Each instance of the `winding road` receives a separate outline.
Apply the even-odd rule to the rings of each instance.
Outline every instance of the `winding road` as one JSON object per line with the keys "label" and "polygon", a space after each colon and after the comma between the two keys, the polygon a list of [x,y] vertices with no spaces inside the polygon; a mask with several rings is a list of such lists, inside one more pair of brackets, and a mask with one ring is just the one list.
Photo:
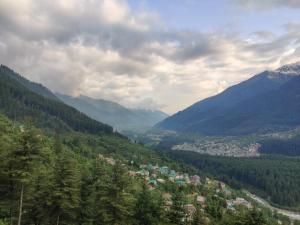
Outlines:
{"label": "winding road", "polygon": [[300,222],[300,212],[295,212],[278,208],[275,207],[270,205],[268,202],[261,198],[255,195],[254,195],[247,191],[244,191],[247,195],[249,197],[258,203],[262,205],[267,208],[268,208],[273,211],[277,211],[278,213],[288,217],[293,220],[299,220]]}

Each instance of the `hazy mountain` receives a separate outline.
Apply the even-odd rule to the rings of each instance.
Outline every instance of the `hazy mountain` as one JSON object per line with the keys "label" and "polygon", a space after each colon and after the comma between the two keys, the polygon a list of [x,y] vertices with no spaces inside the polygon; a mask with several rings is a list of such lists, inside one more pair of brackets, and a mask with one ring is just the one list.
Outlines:
{"label": "hazy mountain", "polygon": [[59,101],[59,100],[49,89],[38,83],[33,82],[28,80],[22,76],[12,70],[6,66],[5,65],[1,65],[0,68],[0,72],[3,76],[4,75],[8,76],[21,84],[33,92],[34,92],[47,98],[53,99],[54,100]]}
{"label": "hazy mountain", "polygon": [[154,110],[136,109],[127,108],[117,103],[100,99],[95,99],[85,96],[72,97],[67,95],[57,94],[57,95],[62,101],[84,113],[94,119],[111,125],[115,127],[116,129],[121,130],[141,131],[150,128],[158,122],[166,118],[168,114],[162,113],[164,112]]}
{"label": "hazy mountain", "polygon": [[241,83],[227,89],[223,92],[217,95],[198,102],[184,110],[179,112],[156,125],[158,128],[180,131],[196,132],[208,135],[236,135],[270,131],[285,130],[291,128],[300,124],[300,112],[299,105],[300,83],[299,79],[300,71],[300,65],[299,63],[284,66],[274,71],[265,71]]}

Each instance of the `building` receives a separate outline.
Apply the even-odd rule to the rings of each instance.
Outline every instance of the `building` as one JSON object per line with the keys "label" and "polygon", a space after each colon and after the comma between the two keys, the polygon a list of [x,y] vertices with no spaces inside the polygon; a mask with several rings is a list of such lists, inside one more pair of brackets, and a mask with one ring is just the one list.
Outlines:
{"label": "building", "polygon": [[200,177],[197,175],[192,176],[190,178],[191,184],[195,185],[199,185],[200,183]]}
{"label": "building", "polygon": [[169,177],[175,178],[177,174],[175,170],[170,170]]}
{"label": "building", "polygon": [[166,166],[161,167],[159,169],[160,173],[164,175],[168,175],[169,173],[169,168]]}
{"label": "building", "polygon": [[205,204],[206,199],[205,198],[204,196],[199,196],[201,195],[197,196],[196,200],[197,202],[198,203],[202,206],[206,205]]}
{"label": "building", "polygon": [[185,207],[184,208],[187,218],[188,221],[192,220],[194,215],[196,211],[196,209],[194,205],[192,204],[187,204],[183,206]]}
{"label": "building", "polygon": [[157,186],[157,180],[153,179],[149,179],[148,184],[153,186]]}
{"label": "building", "polygon": [[167,183],[166,182],[164,179],[157,179],[157,182],[163,184]]}

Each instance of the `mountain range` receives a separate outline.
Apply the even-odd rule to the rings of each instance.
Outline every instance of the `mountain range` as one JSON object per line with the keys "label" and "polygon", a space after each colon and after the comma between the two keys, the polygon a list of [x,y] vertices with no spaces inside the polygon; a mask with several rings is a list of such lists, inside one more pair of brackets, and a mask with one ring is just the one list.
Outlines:
{"label": "mountain range", "polygon": [[285,65],[274,71],[265,71],[245,81],[231,87],[219,94],[198,102],[166,119],[156,125],[157,128],[177,131],[182,132],[194,132],[206,135],[246,135],[256,133],[263,133],[288,130],[300,125],[300,63],[293,63],[295,64]]}
{"label": "mountain range", "polygon": [[138,132],[143,131],[150,128],[161,120],[165,119],[168,115],[162,112],[157,110],[137,109],[127,108],[119,104],[114,102],[101,99],[96,99],[81,95],[77,97],[73,97],[65,95],[59,94],[55,94],[60,100],[82,112],[94,119],[111,125],[115,128],[120,131],[133,131]]}
{"label": "mountain range", "polygon": [[[52,93],[49,89],[41,84],[33,82],[25,78],[8,67],[4,65],[0,66],[1,83],[3,86],[3,100],[1,105],[6,104],[5,106],[17,104],[16,108],[20,107],[20,110],[14,114],[18,115],[22,113],[26,116],[25,107],[29,110],[32,109],[27,105],[29,101],[23,101],[22,98],[14,98],[17,97],[13,93],[22,91],[31,96],[31,100],[36,99],[29,104],[33,104],[37,107],[43,108],[41,106],[43,101],[49,105],[49,108],[45,109],[43,113],[51,113],[52,119],[58,119],[58,117],[62,117],[62,115],[58,116],[54,113],[58,107],[64,108],[64,111],[73,111],[77,115],[83,118],[84,117],[91,121],[94,120],[98,122],[94,124],[104,123],[109,125],[120,131],[127,130],[137,132],[143,131],[150,128],[161,120],[165,119],[168,115],[158,110],[134,109],[127,108],[117,103],[100,99],[95,99],[81,95],[77,97],[73,97],[65,95]],[[58,123],[60,126],[69,127],[65,118],[63,123]],[[4,90],[10,85],[11,89],[4,94]],[[42,123],[41,115],[36,116],[36,120],[40,118]],[[11,107],[10,107],[10,114],[15,110]],[[9,97],[14,97],[9,104]],[[6,106],[3,109],[9,110]],[[6,100],[4,95],[8,95]],[[74,109],[78,110],[76,113]]]}

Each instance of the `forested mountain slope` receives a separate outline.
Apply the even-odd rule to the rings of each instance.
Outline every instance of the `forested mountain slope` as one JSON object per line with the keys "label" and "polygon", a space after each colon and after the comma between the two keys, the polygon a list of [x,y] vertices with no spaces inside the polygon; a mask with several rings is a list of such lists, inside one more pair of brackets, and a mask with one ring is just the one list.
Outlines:
{"label": "forested mountain slope", "polygon": [[32,91],[5,73],[0,71],[0,112],[4,114],[13,120],[18,121],[23,121],[29,118],[37,127],[48,128],[55,128],[60,129],[94,133],[112,133],[113,131],[112,127],[101,123],[91,119],[82,113],[71,107],[61,102],[38,94]]}
{"label": "forested mountain slope", "polygon": [[[291,128],[299,124],[300,115],[299,115],[296,107],[297,103],[291,102],[297,98],[297,87],[292,87],[296,92],[294,93],[284,93],[289,88],[283,85],[292,85],[294,79],[295,85],[299,85],[298,78],[300,74],[300,64],[294,64],[285,66],[274,71],[266,71],[253,77],[248,80],[229,88],[223,92],[217,95],[196,103],[190,107],[168,118],[155,126],[160,128],[188,132],[197,132],[206,135],[236,135],[249,134],[257,132],[274,131]],[[288,107],[280,107],[281,102],[287,100],[292,104]],[[283,95],[288,94],[285,96],[280,96],[275,92],[279,92]],[[293,122],[288,118],[293,114]],[[286,114],[283,113],[283,110],[288,110]],[[277,121],[279,114],[281,118]],[[271,124],[277,120],[276,124]],[[271,102],[276,105],[270,104]]]}
{"label": "forested mountain slope", "polygon": [[47,98],[54,99],[52,100],[60,101],[49,89],[38,83],[37,83],[30,81],[24,77],[14,71],[8,67],[4,65],[1,65],[0,68],[0,74],[6,75],[15,80],[33,92],[34,92]]}

